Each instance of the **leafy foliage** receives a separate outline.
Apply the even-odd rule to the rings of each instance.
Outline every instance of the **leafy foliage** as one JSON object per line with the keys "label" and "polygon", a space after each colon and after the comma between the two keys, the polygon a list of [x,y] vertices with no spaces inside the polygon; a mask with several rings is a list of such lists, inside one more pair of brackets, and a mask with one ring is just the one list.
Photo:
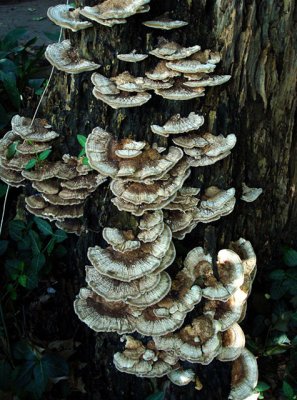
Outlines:
{"label": "leafy foliage", "polygon": [[0,39],[0,95],[1,99],[0,108],[0,129],[4,128],[9,122],[12,115],[20,109],[24,92],[26,87],[30,87],[34,90],[35,94],[41,94],[40,90],[44,82],[43,78],[34,76],[39,72],[39,65],[44,53],[44,46],[34,51],[32,47],[36,42],[37,38],[31,39],[23,44],[19,44],[26,31],[24,28],[16,28]]}
{"label": "leafy foliage", "polygon": [[[254,301],[254,307],[256,312],[250,311],[251,315],[254,314],[250,330],[250,337],[248,337],[248,346],[254,353],[258,355],[260,362],[260,376],[262,380],[258,384],[257,389],[260,399],[276,398],[297,399],[297,380],[295,372],[297,369],[297,316],[296,308],[297,304],[297,250],[286,246],[282,248],[282,254],[279,260],[274,264],[270,265],[264,279],[261,283],[259,293],[253,292],[253,297],[258,297],[260,301]],[[283,362],[281,375],[279,376],[277,364]]]}
{"label": "leafy foliage", "polygon": [[28,222],[16,219],[9,222],[9,235],[13,242],[11,247],[7,240],[0,241],[0,253],[6,255],[5,268],[7,279],[6,290],[12,299],[17,299],[17,288],[20,286],[29,290],[36,288],[38,285],[39,278],[44,271],[46,263],[50,266],[51,260],[48,258],[52,256],[59,257],[67,252],[61,244],[58,248],[56,244],[60,244],[67,239],[67,234],[63,231],[59,229],[53,229],[50,223],[34,216],[33,221]]}
{"label": "leafy foliage", "polygon": [[64,358],[56,354],[45,353],[39,349],[35,348],[26,341],[17,341],[13,347],[14,368],[7,360],[0,360],[0,390],[4,392],[11,392],[16,394],[22,398],[28,394],[29,394],[31,399],[41,399],[44,392],[50,380],[66,379],[69,373],[68,365]]}

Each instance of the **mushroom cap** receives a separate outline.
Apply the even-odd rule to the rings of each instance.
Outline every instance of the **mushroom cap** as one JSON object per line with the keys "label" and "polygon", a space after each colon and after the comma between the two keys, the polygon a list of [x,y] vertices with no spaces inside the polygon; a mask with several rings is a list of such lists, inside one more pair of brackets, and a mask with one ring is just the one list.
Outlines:
{"label": "mushroom cap", "polygon": [[[184,167],[178,164],[170,170],[168,180],[156,180],[149,184],[138,182],[131,182],[118,179],[112,180],[110,188],[114,195],[126,201],[136,205],[149,204],[162,201],[171,197],[180,189],[190,174],[190,171],[188,170],[186,164]],[[180,171],[184,174],[178,172]]]}
{"label": "mushroom cap", "polygon": [[166,351],[169,350],[173,351],[181,360],[186,360],[190,362],[197,362],[203,364],[208,364],[216,357],[220,350],[221,342],[219,331],[219,324],[207,316],[201,316],[194,319],[191,324],[184,327],[179,331],[165,336],[153,338],[158,349]]}
{"label": "mushroom cap", "polygon": [[181,85],[176,84],[176,85],[168,89],[157,89],[155,90],[155,94],[159,95],[164,98],[170,100],[174,100],[183,101],[193,99],[199,97],[201,97],[205,95],[204,90],[204,88],[188,88]]}
{"label": "mushroom cap", "polygon": [[222,334],[222,346],[218,355],[217,359],[221,361],[233,361],[239,357],[242,351],[245,346],[245,336],[243,331],[240,326],[236,322],[226,330]]}
{"label": "mushroom cap", "polygon": [[252,202],[256,200],[263,192],[263,189],[261,188],[253,188],[249,187],[244,183],[242,183],[242,188],[243,194],[242,192],[241,200],[245,201],[246,202]]}
{"label": "mushroom cap", "polygon": [[190,87],[208,87],[215,86],[223,84],[227,82],[231,79],[231,75],[215,75],[211,76],[207,76],[206,78],[202,78],[198,80],[190,80],[186,82],[183,82],[183,85]]}
{"label": "mushroom cap", "polygon": [[146,54],[135,53],[137,52],[135,50],[130,53],[124,54],[117,54],[117,58],[122,61],[128,62],[132,62],[133,63],[142,61],[148,57],[148,55]]}
{"label": "mushroom cap", "polygon": [[150,211],[160,210],[162,209],[168,204],[173,201],[176,196],[176,194],[174,194],[174,195],[168,198],[166,198],[157,202],[149,204],[144,203],[140,205],[136,205],[132,203],[126,201],[121,198],[117,197],[111,200],[114,205],[121,211],[126,211],[136,216],[142,216],[145,212]]}
{"label": "mushroom cap", "polygon": [[173,116],[162,126],[155,125],[151,125],[151,130],[155,133],[159,135],[167,137],[171,134],[178,134],[185,133],[190,131],[199,129],[204,123],[204,117],[198,114],[192,112],[186,117],[182,117],[178,114]]}
{"label": "mushroom cap", "polygon": [[112,78],[116,85],[119,90],[129,92],[143,92],[146,90],[167,89],[173,86],[173,83],[170,81],[166,81],[166,82],[158,80],[153,80],[146,77],[135,77],[126,71]]}
{"label": "mushroom cap", "polygon": [[256,261],[257,263],[256,255],[252,246],[250,242],[242,238],[241,238],[234,242],[231,242],[229,247],[239,255],[242,261],[243,266],[245,275],[249,275],[247,276],[253,281],[256,271]]}
{"label": "mushroom cap", "polygon": [[25,179],[21,174],[20,172],[5,168],[0,163],[0,179],[8,185],[12,186],[13,187],[18,187],[25,186]]}
{"label": "mushroom cap", "polygon": [[94,85],[97,91],[104,95],[112,95],[119,94],[120,92],[117,88],[113,81],[101,74],[94,72],[91,76],[91,81]]}
{"label": "mushroom cap", "polygon": [[163,223],[158,224],[153,227],[149,229],[144,229],[139,232],[137,236],[138,239],[146,243],[154,241],[162,232],[164,228],[164,222],[161,222]]}
{"label": "mushroom cap", "polygon": [[47,142],[41,143],[43,142],[37,143],[39,142],[33,142],[29,140],[30,141],[24,141],[21,143],[17,144],[16,148],[17,152],[21,153],[22,154],[29,154],[34,155],[42,152],[46,150],[50,150],[52,148],[51,144],[50,144]]}
{"label": "mushroom cap", "polygon": [[31,126],[32,119],[16,115],[12,118],[11,123],[13,132],[21,137],[22,139],[27,140],[39,142],[48,142],[54,139],[59,136],[59,134],[51,130],[51,125],[50,127],[45,119],[36,118]]}
{"label": "mushroom cap", "polygon": [[138,93],[133,95],[127,92],[122,92],[117,95],[105,95],[100,93],[98,89],[95,86],[92,92],[94,96],[98,99],[102,101],[114,109],[127,108],[138,107],[144,104],[150,100],[152,96],[149,93],[145,92]]}
{"label": "mushroom cap", "polygon": [[170,245],[172,235],[170,229],[165,225],[164,231],[162,233],[154,242],[142,244],[139,249],[130,251],[125,253],[121,253],[116,251],[111,248],[104,249],[98,246],[88,248],[88,257],[94,267],[102,274],[112,278],[127,282],[139,278],[145,274],[152,273],[155,269],[159,267],[162,259],[168,250]]}
{"label": "mushroom cap", "polygon": [[98,69],[100,65],[88,60],[80,58],[80,57],[76,49],[72,47],[70,40],[64,40],[64,41],[48,45],[45,52],[45,56],[50,63],[56,68],[67,73],[74,74],[78,74],[82,72]]}
{"label": "mushroom cap", "polygon": [[225,249],[219,251],[218,256],[217,271],[218,279],[214,274],[210,255],[205,255],[202,247],[196,247],[189,252],[183,264],[189,269],[195,272],[203,281],[202,295],[208,299],[225,301],[240,288],[244,281],[244,272],[240,257],[235,252]]}
{"label": "mushroom cap", "polygon": [[57,25],[70,30],[74,32],[91,27],[93,24],[89,21],[84,21],[80,20],[79,15],[79,9],[75,9],[71,6],[66,4],[62,4],[53,6],[48,9],[47,14],[48,18]]}
{"label": "mushroom cap", "polygon": [[127,300],[127,303],[135,307],[145,308],[157,303],[163,299],[169,292],[171,287],[171,279],[168,273],[163,271],[160,275],[161,275],[160,281],[156,286],[149,290],[141,294],[137,297],[132,298]]}
{"label": "mushroom cap", "polygon": [[143,215],[139,222],[139,229],[144,230],[149,229],[161,224],[163,221],[163,214],[162,210],[158,210],[153,212],[148,212]]}
{"label": "mushroom cap", "polygon": [[198,45],[186,48],[174,42],[171,42],[167,41],[163,38],[157,48],[154,49],[149,53],[159,58],[167,60],[178,60],[186,58],[199,51],[202,48]]}
{"label": "mushroom cap", "polygon": [[240,357],[235,360],[232,365],[231,380],[231,390],[228,398],[236,400],[244,400],[252,394],[257,384],[258,378],[258,370],[257,363],[256,359],[252,353],[245,348],[244,348],[241,353]]}
{"label": "mushroom cap", "polygon": [[168,373],[167,376],[171,382],[178,386],[183,386],[188,384],[191,382],[195,382],[195,378],[196,376],[194,371],[190,369],[182,370],[184,369],[177,369]]}
{"label": "mushroom cap", "polygon": [[127,342],[123,352],[119,352],[114,355],[114,363],[116,368],[121,371],[143,377],[161,377],[176,367],[177,358],[172,355],[161,351],[157,351],[152,341],[148,341],[147,345],[143,345],[140,341],[136,340],[130,336],[125,336],[124,338]]}
{"label": "mushroom cap", "polygon": [[166,65],[166,61],[164,60],[159,62],[158,63],[154,69],[147,72],[145,72],[145,74],[149,79],[153,80],[162,81],[166,81],[173,78],[180,76],[181,74],[175,71],[169,69]]}
{"label": "mushroom cap", "polygon": [[208,73],[213,72],[216,66],[215,64],[209,63],[202,63],[196,60],[184,59],[179,60],[167,62],[166,65],[168,68],[178,72],[181,73],[191,74],[196,73]]}
{"label": "mushroom cap", "polygon": [[212,300],[206,300],[204,307],[204,314],[212,316],[216,320],[218,321],[221,327],[220,329],[222,332],[230,328],[234,323],[239,321],[242,317],[248,294],[246,291],[240,288],[235,291],[235,293],[229,297],[226,301]]}
{"label": "mushroom cap", "polygon": [[[206,133],[201,136],[191,137],[187,141],[184,137],[184,142],[188,147],[184,151],[186,154],[199,160],[203,156],[212,157],[216,157],[226,153],[233,149],[236,143],[236,136],[233,134],[229,134],[226,138],[222,135],[215,136],[209,133]],[[194,142],[196,147],[191,147],[189,148],[189,144]]]}
{"label": "mushroom cap", "polygon": [[175,20],[171,19],[166,16],[162,16],[154,19],[143,22],[142,24],[148,27],[156,29],[167,30],[177,29],[185,26],[188,25],[188,22],[179,20]]}
{"label": "mushroom cap", "polygon": [[161,278],[161,274],[148,274],[130,282],[123,282],[106,276],[101,274],[92,266],[86,266],[86,281],[93,291],[99,295],[104,297],[108,301],[124,301],[126,302],[128,298],[132,299],[138,297],[147,291],[151,290],[157,286]]}
{"label": "mushroom cap", "polygon": [[60,220],[55,222],[55,224],[59,229],[63,230],[68,233],[73,233],[77,235],[78,237],[81,234],[84,228],[84,227],[81,220],[79,219],[66,219],[64,220]]}
{"label": "mushroom cap", "polygon": [[137,142],[126,139],[119,141],[114,140],[111,134],[98,127],[93,129],[86,142],[86,152],[90,166],[104,176],[109,176],[113,178],[123,178],[129,177],[130,180],[141,181],[145,179],[156,179],[168,172],[183,156],[183,152],[179,149],[173,146],[170,147],[167,154],[162,156],[153,148],[144,149],[138,157],[133,155],[132,159],[124,159],[116,154],[116,150],[128,150],[127,145],[132,144],[134,148],[137,143],[143,145],[144,142]]}
{"label": "mushroom cap", "polygon": [[97,295],[91,290],[87,288],[81,288],[77,298],[74,302],[74,308],[75,312],[81,321],[88,325],[91,329],[97,332],[116,332],[121,334],[126,333],[131,333],[135,331],[133,323],[135,318],[131,315],[131,311],[129,306],[122,302],[108,302],[102,297]]}
{"label": "mushroom cap", "polygon": [[125,253],[125,252],[134,250],[138,249],[142,246],[141,245],[140,241],[136,239],[132,232],[133,231],[122,231],[116,228],[111,228],[105,227],[102,232],[102,235],[104,239],[108,244],[112,246],[113,250]]}
{"label": "mushroom cap", "polygon": [[92,7],[85,7],[79,12],[83,15],[90,19],[94,20],[98,22],[98,20],[123,19],[131,16],[137,13],[142,12],[140,13],[149,11],[149,7],[145,7],[151,0],[106,0],[101,3]]}

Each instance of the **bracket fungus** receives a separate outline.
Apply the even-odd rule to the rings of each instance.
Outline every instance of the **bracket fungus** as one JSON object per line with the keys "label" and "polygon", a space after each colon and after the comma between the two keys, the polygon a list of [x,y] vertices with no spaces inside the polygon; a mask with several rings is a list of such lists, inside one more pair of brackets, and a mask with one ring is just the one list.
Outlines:
{"label": "bracket fungus", "polygon": [[188,132],[199,129],[204,123],[204,117],[198,114],[192,112],[186,117],[182,117],[178,114],[173,116],[162,126],[155,125],[151,125],[151,129],[153,133],[163,136],[167,137],[171,134],[180,134]]}
{"label": "bracket fungus", "polygon": [[149,56],[146,54],[137,53],[136,50],[134,50],[130,53],[122,54],[117,54],[117,58],[122,61],[133,63],[139,62],[144,60]]}
{"label": "bracket fungus", "polygon": [[249,187],[244,183],[242,183],[242,193],[241,200],[245,201],[246,202],[252,202],[256,200],[263,192],[263,189],[261,188],[253,188]]}
{"label": "bracket fungus", "polygon": [[240,356],[234,361],[232,365],[231,380],[231,390],[229,395],[229,399],[236,400],[244,400],[252,394],[257,384],[258,378],[258,372],[257,363],[255,358],[251,352],[245,348],[242,352]]}
{"label": "bracket fungus", "polygon": [[201,46],[197,45],[190,47],[184,47],[175,42],[170,42],[163,38],[161,38],[158,47],[157,47],[151,51],[150,50],[150,54],[155,56],[155,57],[167,60],[178,60],[183,59],[190,56],[195,53],[201,50]]}
{"label": "bracket fungus", "polygon": [[64,41],[48,45],[45,52],[45,56],[50,63],[56,68],[67,73],[72,74],[78,74],[87,71],[92,71],[98,69],[100,65],[92,61],[85,59],[81,58],[76,48],[72,47],[70,40],[64,40]]}
{"label": "bracket fungus", "polygon": [[157,348],[158,349],[166,351],[172,351],[179,359],[204,364],[209,364],[218,354],[221,347],[220,328],[220,324],[216,321],[207,316],[201,316],[194,319],[191,324],[184,327],[178,332],[159,337],[155,337],[153,338]]}
{"label": "bracket fungus", "polygon": [[[143,142],[137,142],[130,139],[125,139],[118,141],[113,139],[112,135],[98,127],[93,129],[92,133],[88,136],[85,148],[90,166],[104,176],[109,176],[113,178],[128,178],[132,181],[141,181],[145,179],[156,179],[165,174],[176,165],[183,155],[182,151],[175,147],[171,147],[166,155],[160,155],[158,151],[148,146],[143,147]],[[123,150],[128,150],[130,147],[142,152],[137,156],[134,155],[129,159],[128,155],[124,158],[119,156]]]}
{"label": "bracket fungus", "polygon": [[168,30],[177,29],[188,25],[188,22],[180,20],[175,20],[170,18],[166,15],[158,17],[157,17],[152,20],[149,20],[142,23],[144,25],[151,28],[163,30]]}
{"label": "bracket fungus", "polygon": [[125,340],[126,342],[124,350],[115,354],[113,361],[116,368],[120,371],[142,377],[160,377],[165,375],[174,369],[178,367],[177,358],[169,352],[165,352],[157,350],[153,341],[149,341],[145,346],[141,341],[134,339],[132,336],[124,335],[121,340]]}
{"label": "bracket fungus", "polygon": [[106,0],[101,3],[92,7],[87,6],[80,10],[80,13],[87,18],[95,21],[101,24],[101,21],[108,20],[114,21],[117,20],[121,20],[126,23],[125,19],[135,14],[139,13],[148,12],[149,8],[148,4],[151,0]]}
{"label": "bracket fungus", "polygon": [[71,5],[65,4],[61,4],[59,5],[53,6],[48,9],[47,14],[48,18],[57,25],[63,27],[61,28],[69,29],[73,32],[77,32],[77,31],[91,27],[93,24],[89,21],[82,21],[80,18],[80,9],[74,9]]}
{"label": "bracket fungus", "polygon": [[129,281],[140,278],[145,272],[146,274],[153,273],[160,265],[169,248],[171,241],[171,232],[169,228],[165,226],[163,232],[155,241],[148,243],[143,243],[140,248],[122,253],[110,248],[104,249],[98,246],[90,247],[88,251],[88,257],[94,267],[102,274],[118,280],[129,282]]}

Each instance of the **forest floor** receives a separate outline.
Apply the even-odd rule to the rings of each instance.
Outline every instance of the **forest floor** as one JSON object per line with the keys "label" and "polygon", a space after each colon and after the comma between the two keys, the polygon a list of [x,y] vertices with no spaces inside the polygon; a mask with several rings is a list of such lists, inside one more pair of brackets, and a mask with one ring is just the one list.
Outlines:
{"label": "forest floor", "polygon": [[27,29],[26,35],[24,35],[24,39],[28,40],[34,37],[38,37],[37,45],[47,44],[51,41],[46,34],[49,33],[54,33],[58,31],[58,29],[47,17],[47,9],[51,6],[61,3],[61,0],[38,0],[22,1],[20,2],[12,0],[8,0],[4,1],[0,1],[0,37],[6,34],[14,28],[23,27]]}

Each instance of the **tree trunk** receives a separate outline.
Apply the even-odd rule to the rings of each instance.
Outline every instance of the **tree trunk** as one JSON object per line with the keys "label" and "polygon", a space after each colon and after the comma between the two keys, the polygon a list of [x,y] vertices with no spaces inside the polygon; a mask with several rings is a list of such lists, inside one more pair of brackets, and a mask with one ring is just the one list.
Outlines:
{"label": "tree trunk", "polygon": [[[150,61],[131,65],[118,61],[116,53],[126,53],[136,49],[147,54],[156,44],[157,36],[163,36],[188,46],[200,44],[203,49],[221,50],[222,59],[217,72],[232,75],[231,81],[225,85],[208,89],[205,98],[181,102],[165,100],[155,95],[146,105],[137,108],[114,110],[92,96],[91,74],[69,75],[57,71],[46,102],[46,113],[57,131],[64,135],[61,152],[77,155],[79,151],[75,134],[88,135],[95,126],[99,126],[119,137],[130,137],[166,145],[167,140],[151,133],[149,127],[152,123],[163,124],[174,114],[179,113],[185,116],[191,111],[202,112],[206,119],[204,130],[217,134],[236,133],[238,143],[229,157],[211,166],[193,169],[189,182],[197,186],[217,185],[224,188],[235,187],[237,194],[237,204],[233,213],[212,224],[213,229],[201,224],[182,242],[190,249],[211,240],[221,246],[240,237],[250,240],[257,252],[260,265],[271,256],[274,249],[283,239],[287,244],[296,233],[297,208],[295,190],[297,178],[296,157],[296,138],[293,134],[296,105],[296,32],[294,38],[294,20],[295,6],[292,0],[283,1],[193,0],[151,0],[151,12],[129,18],[127,24],[108,28],[100,25],[77,33],[65,33],[79,49],[82,55],[101,64],[100,72],[109,77],[129,69],[134,76],[143,76],[145,70],[150,69]],[[86,328],[73,316],[74,324],[78,325],[87,350],[88,358],[88,399],[143,399],[152,392],[151,381],[117,373],[112,364],[112,355],[118,347],[118,336],[110,334],[94,334]],[[90,233],[80,238],[75,252],[81,283],[74,282],[69,278],[74,292],[84,285],[84,267],[87,247],[101,242],[100,230],[111,217],[110,196],[106,187],[101,186],[86,207],[86,218]],[[198,367],[203,385],[202,392],[195,391],[194,384],[183,389],[170,387],[167,391],[167,399],[227,399],[229,390],[229,365],[215,362],[210,365]],[[143,26],[141,21],[160,15],[167,10],[173,10],[174,16],[189,22],[187,27],[167,32],[150,29]],[[255,203],[246,203],[240,200],[242,181],[252,187],[262,187],[264,192]],[[85,5],[94,5],[98,1],[79,1]]]}

